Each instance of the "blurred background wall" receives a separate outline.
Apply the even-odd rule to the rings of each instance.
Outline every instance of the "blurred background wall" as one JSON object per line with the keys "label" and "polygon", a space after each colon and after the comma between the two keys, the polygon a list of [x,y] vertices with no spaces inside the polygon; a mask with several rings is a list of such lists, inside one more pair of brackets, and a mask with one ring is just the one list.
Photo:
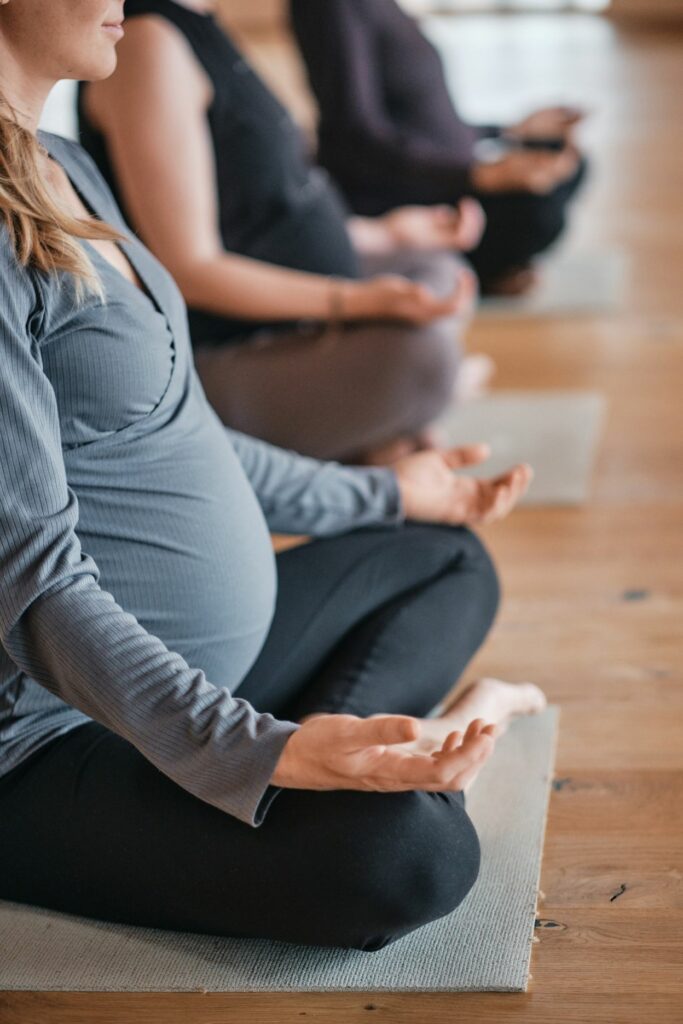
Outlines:
{"label": "blurred background wall", "polygon": [[[402,0],[406,9],[417,12],[453,10],[499,10],[524,9],[539,10],[596,9],[607,5],[610,17],[638,19],[683,19],[683,0]],[[221,15],[231,27],[267,28],[283,23],[286,0],[221,0]],[[322,14],[325,0],[319,0]]]}

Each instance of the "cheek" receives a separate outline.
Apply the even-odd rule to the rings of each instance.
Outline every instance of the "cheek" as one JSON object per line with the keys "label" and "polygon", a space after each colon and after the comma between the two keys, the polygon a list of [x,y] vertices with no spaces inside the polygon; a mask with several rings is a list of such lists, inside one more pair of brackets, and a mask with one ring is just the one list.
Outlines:
{"label": "cheek", "polygon": [[115,42],[106,34],[99,29],[89,34],[89,40],[86,45],[70,47],[69,66],[63,77],[93,81],[105,78],[112,74],[115,69],[117,60]]}
{"label": "cheek", "polygon": [[111,5],[108,0],[48,0],[52,32],[53,52],[60,62],[62,77],[90,79],[105,77],[113,72],[116,64],[115,40],[101,29],[102,24]]}
{"label": "cheek", "polygon": [[111,75],[116,65],[115,40],[101,30],[101,26],[109,6],[108,0],[22,0],[12,10],[13,18],[8,27],[11,31],[13,44],[23,63],[40,75],[54,79],[67,78],[97,79]]}

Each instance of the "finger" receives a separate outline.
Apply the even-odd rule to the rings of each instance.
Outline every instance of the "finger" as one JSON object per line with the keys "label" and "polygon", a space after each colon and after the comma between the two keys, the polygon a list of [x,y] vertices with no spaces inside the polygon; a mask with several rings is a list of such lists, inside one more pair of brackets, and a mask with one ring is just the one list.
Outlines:
{"label": "finger", "polygon": [[564,106],[559,108],[565,123],[569,124],[573,124],[577,123],[585,118],[587,113],[583,108],[568,106]]}
{"label": "finger", "polygon": [[400,744],[416,740],[419,735],[419,724],[417,720],[408,716],[388,715],[353,721],[350,730],[351,750],[358,750],[372,746]]}
{"label": "finger", "polygon": [[484,514],[483,521],[487,523],[497,521],[505,517],[511,506],[511,502],[512,486],[506,486],[500,488],[497,492],[489,510]]}
{"label": "finger", "polygon": [[460,222],[462,215],[462,211],[460,207],[455,207],[448,205],[440,205],[432,208],[432,215],[437,222],[442,225],[454,226]]}
{"label": "finger", "polygon": [[477,736],[486,725],[485,719],[478,718],[471,721],[468,725],[463,739],[463,743],[467,743]]}
{"label": "finger", "polygon": [[502,518],[509,513],[528,486],[528,473],[521,467],[512,471],[492,486],[491,495],[488,506],[484,511],[485,521]]}
{"label": "finger", "polygon": [[513,477],[508,490],[508,503],[502,514],[507,515],[527,491],[533,475],[531,467],[524,465],[514,470]]}
{"label": "finger", "polygon": [[447,758],[443,759],[439,766],[442,774],[438,782],[428,787],[431,791],[457,791],[463,789],[471,779],[475,777],[483,764],[495,749],[495,740],[489,733],[480,733],[465,744]]}
{"label": "finger", "polygon": [[461,745],[463,735],[461,731],[455,730],[448,735],[441,748],[441,749],[433,753],[432,756],[437,758],[444,754],[450,753],[459,747]]}
{"label": "finger", "polygon": [[480,505],[479,514],[478,518],[481,523],[486,524],[495,521],[500,518],[509,493],[509,485],[499,484],[498,486],[492,487],[484,492],[484,498]]}
{"label": "finger", "polygon": [[489,444],[481,442],[452,448],[446,450],[441,453],[448,467],[452,469],[457,469],[466,466],[470,466],[479,464],[487,460],[491,454],[491,449]]}
{"label": "finger", "polygon": [[527,491],[533,475],[530,467],[524,466],[515,471],[513,483],[511,488],[512,494],[512,505],[516,504]]}
{"label": "finger", "polygon": [[533,477],[533,469],[528,463],[521,463],[512,467],[508,470],[488,481],[489,484],[495,487],[499,485],[507,485],[511,483],[517,473],[520,478],[530,482]]}
{"label": "finger", "polygon": [[482,235],[486,225],[486,215],[484,210],[479,202],[471,198],[468,198],[461,201],[460,208],[462,211],[462,247],[466,251],[474,247],[479,241]]}
{"label": "finger", "polygon": [[491,736],[473,735],[465,747],[465,741],[453,751],[442,753],[437,759],[430,755],[418,755],[407,753],[398,749],[388,748],[375,765],[366,780],[369,785],[385,790],[396,791],[410,789],[434,791],[448,789],[454,777],[477,764],[493,749],[494,741]]}

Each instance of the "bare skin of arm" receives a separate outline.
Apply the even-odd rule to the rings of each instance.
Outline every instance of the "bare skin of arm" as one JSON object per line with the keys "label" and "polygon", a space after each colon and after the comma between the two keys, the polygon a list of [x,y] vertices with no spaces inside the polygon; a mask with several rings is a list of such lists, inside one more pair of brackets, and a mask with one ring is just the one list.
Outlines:
{"label": "bare skin of arm", "polygon": [[585,118],[585,113],[578,108],[558,106],[537,110],[518,123],[504,130],[503,135],[514,138],[555,137],[564,139],[565,148],[558,152],[515,151],[490,164],[475,164],[471,173],[473,183],[480,192],[493,192],[511,190],[518,190],[541,194],[548,193],[574,174],[578,166],[580,155],[575,139],[576,126]]}
{"label": "bare skin of arm", "polygon": [[[225,251],[219,234],[215,166],[206,113],[212,99],[212,86],[181,34],[159,17],[147,16],[126,24],[126,35],[118,47],[118,67],[111,79],[89,84],[86,96],[87,111],[96,127],[105,134],[126,204],[144,240],[173,274],[189,304],[225,316],[246,319],[273,320],[329,317],[332,301],[329,277],[286,269]],[[417,323],[456,313],[472,300],[468,281],[450,297],[438,297],[424,286],[395,275],[383,275],[367,281],[343,280],[333,284],[339,290],[335,308],[347,320],[390,317]],[[405,243],[407,217],[403,225],[398,222],[396,248]],[[390,246],[391,221],[383,235]]]}

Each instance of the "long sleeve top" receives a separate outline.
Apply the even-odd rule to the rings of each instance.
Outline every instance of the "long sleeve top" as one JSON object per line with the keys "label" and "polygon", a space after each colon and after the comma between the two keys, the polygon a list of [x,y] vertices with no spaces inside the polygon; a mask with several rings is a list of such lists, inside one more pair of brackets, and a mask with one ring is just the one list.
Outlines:
{"label": "long sleeve top", "polygon": [[122,248],[145,287],[138,289],[84,241],[106,292],[106,302],[93,293],[76,302],[73,277],[21,269],[3,225],[0,240],[0,776],[8,772],[51,739],[94,719],[133,743],[155,766],[191,793],[252,825],[261,822],[274,791],[268,785],[284,744],[297,726],[258,712],[233,693],[253,663],[268,633],[276,595],[276,569],[268,530],[326,535],[360,526],[397,522],[402,514],[395,475],[388,470],[354,469],[301,457],[225,429],[207,403],[193,366],[184,303],[171,277],[127,229],[113,199],[92,162],[78,145],[44,134],[40,140],[65,170],[88,209],[123,233]]}
{"label": "long sleeve top", "polygon": [[290,0],[291,22],[319,109],[319,163],[333,175],[356,212],[373,215],[404,203],[430,203],[453,202],[470,189],[469,172],[476,140],[493,129],[478,129],[465,123],[455,108],[446,83],[440,56],[412,18],[391,0]]}

